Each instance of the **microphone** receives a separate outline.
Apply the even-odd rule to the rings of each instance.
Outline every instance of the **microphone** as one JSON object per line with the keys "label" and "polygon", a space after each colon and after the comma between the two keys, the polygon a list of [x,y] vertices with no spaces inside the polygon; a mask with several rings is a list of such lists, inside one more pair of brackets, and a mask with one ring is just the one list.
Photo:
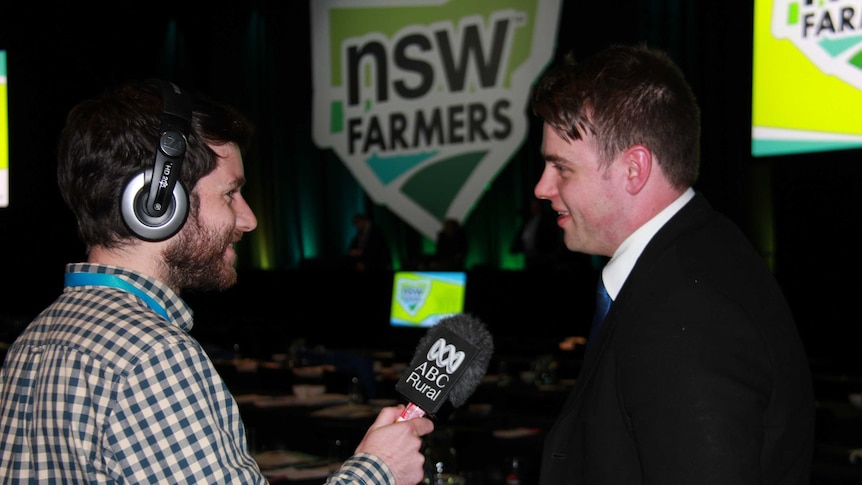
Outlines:
{"label": "microphone", "polygon": [[467,314],[458,314],[442,319],[430,329],[420,341],[409,367],[396,384],[396,390],[410,402],[397,421],[402,421],[421,416],[440,417],[442,410],[449,411],[464,404],[477,387],[486,373],[493,351],[493,339],[483,322]]}

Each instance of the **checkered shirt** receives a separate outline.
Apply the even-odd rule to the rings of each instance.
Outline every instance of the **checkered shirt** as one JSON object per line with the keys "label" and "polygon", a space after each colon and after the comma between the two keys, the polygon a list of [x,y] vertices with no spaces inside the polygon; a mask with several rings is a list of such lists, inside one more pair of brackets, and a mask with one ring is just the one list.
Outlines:
{"label": "checkered shirt", "polygon": [[187,333],[192,327],[192,312],[177,294],[155,280],[114,267],[80,263],[67,266],[67,272],[114,274],[132,285],[165,309],[170,318],[169,322],[133,293],[109,286],[67,286],[61,296],[30,324],[8,350],[0,376],[0,479],[5,483],[267,483],[248,450],[239,408],[198,342]]}
{"label": "checkered shirt", "polygon": [[[0,375],[0,483],[195,483],[244,484],[268,483],[247,448],[244,428],[238,406],[198,342],[187,333],[193,326],[193,312],[177,294],[156,280],[113,266],[79,263],[67,265],[66,273],[90,273],[122,278],[122,284],[134,286],[134,293],[112,286],[66,286],[62,295],[30,324],[8,350]],[[394,484],[394,476],[376,456],[360,454],[349,459],[327,482],[333,484]]]}

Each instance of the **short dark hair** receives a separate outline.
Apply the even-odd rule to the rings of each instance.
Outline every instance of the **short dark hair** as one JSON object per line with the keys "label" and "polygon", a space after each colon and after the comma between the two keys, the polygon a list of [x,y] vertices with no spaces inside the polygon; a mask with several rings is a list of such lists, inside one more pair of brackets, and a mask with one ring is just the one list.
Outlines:
{"label": "short dark hair", "polygon": [[[81,102],[72,108],[67,117],[59,139],[57,176],[61,195],[77,219],[79,236],[88,249],[95,245],[114,247],[132,235],[123,222],[120,209],[122,193],[128,181],[135,175],[153,165],[163,109],[162,97],[144,81],[131,81],[108,89],[96,97]],[[193,112],[187,148],[180,179],[189,192],[190,204],[196,205],[195,186],[201,178],[214,170],[218,164],[217,156],[208,144],[217,145],[236,143],[242,151],[247,148],[254,130],[250,121],[229,105],[215,101],[201,94],[186,91],[192,96]]]}
{"label": "short dark hair", "polygon": [[681,70],[664,51],[640,45],[612,45],[582,62],[576,62],[571,53],[545,73],[535,87],[532,100],[532,111],[566,140],[581,140],[586,133],[593,136],[606,164],[618,153],[635,144],[643,144],[656,154],[659,163],[672,185],[679,188],[693,185],[697,181],[700,161],[700,110],[694,95]]}

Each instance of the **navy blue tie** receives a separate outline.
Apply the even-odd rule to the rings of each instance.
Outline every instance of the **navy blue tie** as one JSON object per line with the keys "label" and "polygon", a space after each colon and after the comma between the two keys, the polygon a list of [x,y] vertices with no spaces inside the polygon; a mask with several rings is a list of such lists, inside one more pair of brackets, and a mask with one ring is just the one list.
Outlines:
{"label": "navy blue tie", "polygon": [[590,331],[590,341],[594,340],[602,323],[610,308],[612,301],[604,285],[601,277],[599,277],[596,293],[596,307]]}

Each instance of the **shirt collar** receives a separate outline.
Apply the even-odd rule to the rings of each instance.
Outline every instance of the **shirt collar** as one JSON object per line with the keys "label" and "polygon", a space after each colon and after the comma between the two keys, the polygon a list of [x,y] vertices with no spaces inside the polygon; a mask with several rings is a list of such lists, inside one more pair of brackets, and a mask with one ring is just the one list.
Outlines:
{"label": "shirt collar", "polygon": [[131,270],[115,266],[90,263],[71,263],[66,266],[66,274],[77,273],[110,275],[121,279],[132,286],[144,296],[145,301],[159,305],[167,313],[169,320],[187,332],[191,330],[193,325],[193,311],[179,295],[165,284],[156,279]]}
{"label": "shirt collar", "polygon": [[612,299],[616,299],[616,297],[640,255],[648,243],[667,221],[671,219],[694,195],[694,190],[690,187],[685,191],[679,197],[625,239],[615,252],[613,256],[602,270],[602,278],[609,295]]}

